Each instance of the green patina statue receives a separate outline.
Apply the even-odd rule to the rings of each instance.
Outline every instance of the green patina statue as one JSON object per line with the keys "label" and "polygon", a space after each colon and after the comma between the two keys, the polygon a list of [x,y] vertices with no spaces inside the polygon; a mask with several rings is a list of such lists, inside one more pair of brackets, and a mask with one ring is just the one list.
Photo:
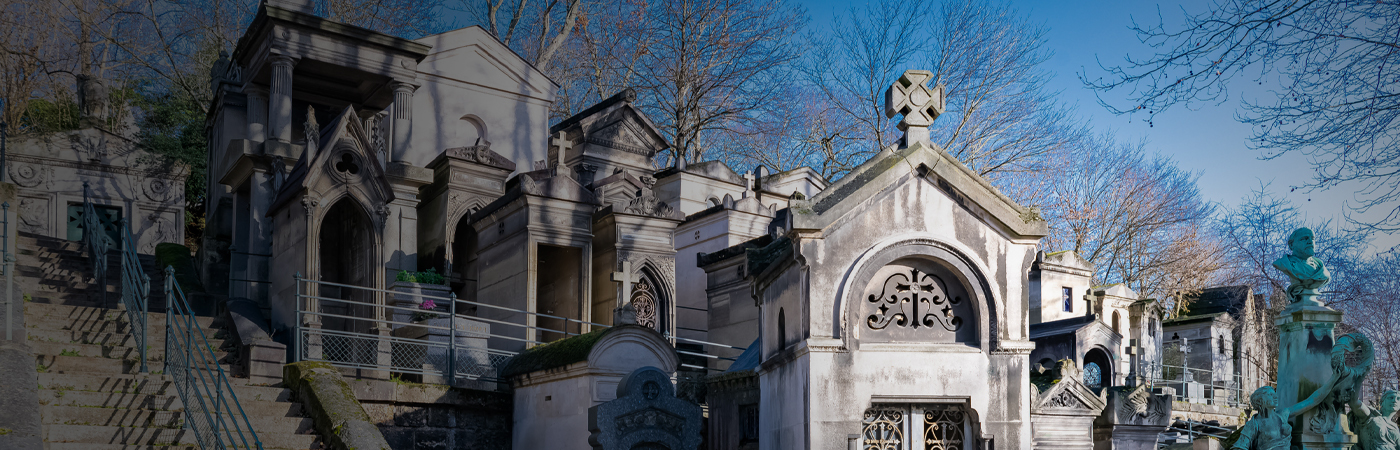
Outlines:
{"label": "green patina statue", "polygon": [[1279,407],[1276,390],[1270,386],[1261,387],[1251,395],[1250,400],[1256,415],[1248,421],[1240,431],[1240,436],[1231,449],[1248,450],[1289,450],[1293,428],[1290,423],[1290,419],[1321,404],[1332,392],[1334,387],[1339,381],[1348,380],[1349,377],[1338,378],[1334,377],[1324,385],[1315,391],[1306,399],[1290,407]]}
{"label": "green patina statue", "polygon": [[1309,228],[1298,228],[1290,236],[1288,243],[1291,253],[1274,261],[1273,266],[1287,275],[1291,282],[1287,289],[1292,303],[1306,301],[1310,304],[1321,305],[1315,298],[1319,290],[1330,281],[1330,275],[1322,261],[1315,257],[1314,234]]}
{"label": "green patina statue", "polygon": [[1382,395],[1378,408],[1372,408],[1361,403],[1354,395],[1350,400],[1352,428],[1358,433],[1359,447],[1363,450],[1400,450],[1400,429],[1395,420],[1395,414],[1400,408],[1400,393],[1395,390],[1389,390]]}

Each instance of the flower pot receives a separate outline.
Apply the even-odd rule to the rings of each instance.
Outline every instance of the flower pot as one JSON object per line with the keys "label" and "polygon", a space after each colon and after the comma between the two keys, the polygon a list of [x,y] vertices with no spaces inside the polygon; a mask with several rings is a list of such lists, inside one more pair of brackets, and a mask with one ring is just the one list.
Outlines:
{"label": "flower pot", "polygon": [[421,310],[426,296],[432,297],[438,311],[449,311],[449,306],[447,302],[451,292],[449,286],[400,281],[396,281],[391,289],[395,292],[392,306],[405,309],[393,309],[393,328],[397,329],[410,323],[415,310]]}

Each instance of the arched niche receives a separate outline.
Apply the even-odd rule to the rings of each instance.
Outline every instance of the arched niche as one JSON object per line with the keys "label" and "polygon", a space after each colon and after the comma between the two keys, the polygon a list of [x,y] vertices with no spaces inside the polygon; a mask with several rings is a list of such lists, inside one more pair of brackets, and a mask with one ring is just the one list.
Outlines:
{"label": "arched niche", "polygon": [[[364,207],[352,197],[347,195],[335,200],[319,219],[314,279],[325,282],[351,286],[378,288],[378,244],[373,223]],[[378,319],[375,308],[369,305],[382,303],[380,297],[375,291],[343,287],[331,284],[318,285],[318,308],[324,329],[351,332],[371,332],[375,324],[374,320],[358,320],[349,318]],[[324,358],[331,361],[354,362],[371,358],[374,348],[362,341],[331,335],[323,336]]]}
{"label": "arched niche", "polygon": [[[1088,387],[1096,389],[1106,386],[1114,385],[1115,369],[1111,355],[1104,349],[1100,347],[1094,347],[1085,353],[1083,360],[1084,374],[1086,378],[1081,381]],[[1095,366],[1099,369],[1097,380],[1099,383],[1096,385],[1092,384],[1090,379],[1094,374],[1090,373],[1089,368],[1091,364]]]}
{"label": "arched niche", "polygon": [[467,114],[458,119],[452,128],[452,140],[449,147],[467,147],[477,145],[489,145],[488,132],[485,122],[475,115]]}
{"label": "arched niche", "polygon": [[[838,328],[833,335],[845,341],[850,348],[858,348],[861,343],[925,343],[969,346],[987,350],[994,349],[997,334],[996,299],[982,270],[958,248],[935,239],[913,238],[878,246],[856,262],[844,283],[843,294],[835,306]],[[903,324],[896,314],[903,312]],[[898,302],[889,301],[892,295]]]}
{"label": "arched niche", "polygon": [[645,260],[638,271],[637,282],[633,285],[629,301],[637,312],[637,320],[639,324],[663,333],[672,332],[673,319],[671,315],[671,307],[674,297],[671,288],[665,278],[661,276],[656,266],[650,260]]}

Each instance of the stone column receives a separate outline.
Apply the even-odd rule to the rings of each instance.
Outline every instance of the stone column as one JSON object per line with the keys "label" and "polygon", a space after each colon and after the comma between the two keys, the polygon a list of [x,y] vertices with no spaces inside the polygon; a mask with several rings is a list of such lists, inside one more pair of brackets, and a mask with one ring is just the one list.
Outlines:
{"label": "stone column", "polygon": [[296,63],[296,59],[283,55],[271,56],[272,71],[271,80],[271,91],[268,112],[269,134],[268,139],[284,143],[290,143],[292,139],[292,94],[293,68]]}
{"label": "stone column", "polygon": [[[254,301],[261,308],[270,308],[270,272],[272,245],[272,217],[266,216],[276,193],[272,186],[272,172],[263,170],[255,170],[249,178],[248,204],[250,212],[248,219],[246,243],[240,250],[247,253],[245,274],[247,281],[246,297]],[[278,160],[274,160],[271,164],[283,164]]]}
{"label": "stone column", "polygon": [[[1281,312],[1275,321],[1279,331],[1279,359],[1277,397],[1279,406],[1292,406],[1305,399],[1332,377],[1331,353],[1334,342],[1334,330],[1344,314],[1327,307],[1296,304]],[[1312,420],[1320,414],[1328,414],[1329,407],[1325,404],[1297,416],[1293,421],[1293,448],[1318,449],[1350,449],[1357,441],[1357,436],[1346,429],[1344,418],[1340,432],[1321,434],[1311,431]]]}
{"label": "stone column", "polygon": [[390,161],[402,161],[407,153],[412,123],[413,94],[416,86],[404,82],[394,81],[392,85],[394,99],[393,108],[393,139],[390,157]]}
{"label": "stone column", "polygon": [[266,88],[249,84],[243,89],[247,97],[247,139],[253,142],[260,143],[266,140],[268,104],[268,92]]}

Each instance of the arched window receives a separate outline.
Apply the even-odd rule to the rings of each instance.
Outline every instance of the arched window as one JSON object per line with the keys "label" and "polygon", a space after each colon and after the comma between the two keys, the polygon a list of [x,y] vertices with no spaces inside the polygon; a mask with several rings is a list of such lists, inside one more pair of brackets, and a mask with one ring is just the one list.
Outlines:
{"label": "arched window", "polygon": [[706,208],[710,208],[721,205],[721,200],[712,196],[706,200]]}
{"label": "arched window", "polygon": [[1099,388],[1102,384],[1102,371],[1099,365],[1093,362],[1090,362],[1085,365],[1083,373],[1083,381],[1086,386],[1092,388]]}
{"label": "arched window", "polygon": [[778,349],[782,349],[785,348],[785,339],[786,335],[785,328],[785,315],[784,310],[780,308],[777,321],[777,333],[776,340]]}
{"label": "arched window", "polygon": [[1225,343],[1224,337],[1222,336],[1218,341],[1218,350],[1219,354],[1224,355],[1226,354]]}
{"label": "arched window", "polygon": [[1155,338],[1157,333],[1157,323],[1156,319],[1149,319],[1149,330],[1148,334],[1150,338]]}
{"label": "arched window", "polygon": [[1111,326],[1112,330],[1116,333],[1121,333],[1120,328],[1120,314],[1118,311],[1114,311],[1112,315],[1112,319]]}

